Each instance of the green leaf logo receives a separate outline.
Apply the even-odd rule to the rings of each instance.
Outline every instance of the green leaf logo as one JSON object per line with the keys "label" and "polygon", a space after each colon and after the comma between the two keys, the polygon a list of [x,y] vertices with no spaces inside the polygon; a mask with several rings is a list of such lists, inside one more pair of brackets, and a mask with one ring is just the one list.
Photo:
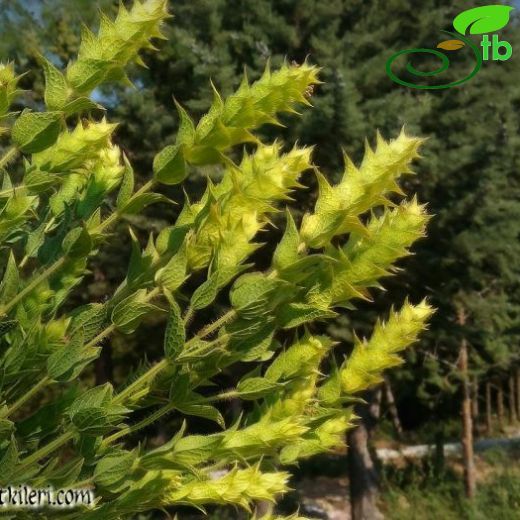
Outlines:
{"label": "green leaf logo", "polygon": [[494,32],[506,26],[509,21],[511,11],[514,7],[503,5],[490,5],[470,9],[462,12],[455,18],[453,24],[455,29],[461,34],[466,34],[469,28],[469,34],[481,34]]}

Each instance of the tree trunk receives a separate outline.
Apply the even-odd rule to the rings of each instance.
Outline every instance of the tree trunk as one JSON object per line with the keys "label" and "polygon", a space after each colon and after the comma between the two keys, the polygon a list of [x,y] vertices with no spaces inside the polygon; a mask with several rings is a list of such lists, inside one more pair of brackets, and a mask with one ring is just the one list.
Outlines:
{"label": "tree trunk", "polygon": [[383,384],[384,388],[386,401],[395,431],[397,437],[399,440],[402,436],[403,431],[401,423],[392,388],[389,381],[386,378]]}
{"label": "tree trunk", "polygon": [[471,391],[468,373],[468,349],[466,340],[464,338],[461,343],[461,348],[459,361],[461,374],[463,383],[462,417],[463,425],[463,436],[462,440],[464,469],[465,492],[467,499],[471,499],[475,496],[476,482],[476,475],[474,459],[473,444],[473,423],[472,418]]}
{"label": "tree trunk", "polygon": [[504,400],[503,391],[502,387],[500,383],[498,383],[496,396],[497,402],[497,416],[500,430],[503,430],[504,426]]}
{"label": "tree trunk", "polygon": [[491,393],[491,384],[488,380],[485,385],[485,395],[486,417],[486,430],[488,435],[490,435],[492,431],[492,416]]}
{"label": "tree trunk", "polygon": [[381,391],[372,392],[363,397],[369,404],[356,407],[356,412],[360,419],[357,427],[348,433],[348,464],[351,506],[351,520],[380,520],[384,518],[377,506],[377,502],[379,491],[379,481],[376,469],[369,447],[370,434],[376,425]]}
{"label": "tree trunk", "polygon": [[510,424],[514,424],[517,420],[516,407],[516,403],[515,380],[512,374],[511,374],[508,381],[509,385],[509,397],[508,401],[509,405],[509,420]]}
{"label": "tree trunk", "polygon": [[474,376],[472,383],[472,389],[471,387],[472,395],[472,417],[475,424],[478,421],[480,409],[479,404],[479,386],[478,377]]}

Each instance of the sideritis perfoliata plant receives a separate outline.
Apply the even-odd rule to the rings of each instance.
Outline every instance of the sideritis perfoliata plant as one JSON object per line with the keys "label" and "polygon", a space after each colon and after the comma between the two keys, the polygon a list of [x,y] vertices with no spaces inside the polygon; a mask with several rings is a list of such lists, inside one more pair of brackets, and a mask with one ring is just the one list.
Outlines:
{"label": "sideritis perfoliata plant", "polygon": [[[315,321],[332,320],[357,299],[366,298],[424,232],[428,216],[415,199],[406,200],[397,182],[406,174],[422,140],[401,134],[389,143],[378,136],[375,150],[368,147],[359,168],[346,157],[342,181],[333,186],[311,163],[311,148],[262,142],[253,134],[261,125],[278,123],[278,115],[308,104],[314,85],[319,84],[317,68],[306,63],[268,70],[253,84],[244,79],[237,90],[224,100],[215,89],[210,111],[196,123],[178,104],[180,125],[176,140],[155,155],[149,181],[136,190],[132,165],[112,139],[117,127],[101,117],[101,108],[89,98],[94,89],[108,81],[127,81],[125,65],[140,61],[139,52],[161,36],[160,26],[169,16],[165,0],[147,0],[128,9],[122,6],[114,22],[103,15],[98,35],[84,29],[78,55],[63,72],[42,56],[41,64],[45,77],[45,111],[9,112],[11,103],[20,95],[15,67],[10,63],[0,66],[0,111],[4,146],[0,230],[4,263],[0,295],[1,334],[0,389],[0,485],[95,489],[96,503],[89,508],[4,511],[11,518],[117,519],[130,517],[138,512],[177,506],[237,505],[253,512],[256,501],[274,501],[288,489],[289,469],[299,460],[340,446],[353,423],[352,396],[380,382],[383,370],[402,362],[398,354],[416,340],[432,311],[427,303],[407,303],[377,324],[371,338],[356,340],[352,355],[339,366],[332,361],[335,342],[313,332]],[[202,165],[221,169],[220,182],[209,182],[201,200],[186,200],[177,220],[150,239],[143,250],[133,232],[127,276],[109,299],[73,308],[72,292],[88,273],[90,259],[104,247],[116,223],[166,199],[156,188],[179,183]],[[121,389],[107,384],[89,388],[85,374],[111,333],[132,334],[150,313],[165,314],[164,357],[153,365],[145,363]],[[160,448],[127,447],[127,437],[170,413],[185,418],[179,431]],[[272,215],[285,209],[286,227],[267,270],[257,270],[252,260],[260,232],[269,233]],[[304,175],[317,175],[319,191],[315,208],[297,224],[288,207],[292,191],[303,188]],[[239,363],[251,369],[230,388],[215,385],[215,376]],[[207,316],[224,291],[229,309],[196,331],[193,318],[200,310]],[[226,424],[220,411],[231,398],[249,402],[235,424]],[[189,433],[193,415],[215,422],[214,433],[203,435]],[[186,291],[187,279],[204,280],[195,290]],[[24,170],[20,182],[12,184],[14,170]],[[240,161],[234,160],[243,143],[249,143]],[[48,403],[38,408],[43,394]]]}

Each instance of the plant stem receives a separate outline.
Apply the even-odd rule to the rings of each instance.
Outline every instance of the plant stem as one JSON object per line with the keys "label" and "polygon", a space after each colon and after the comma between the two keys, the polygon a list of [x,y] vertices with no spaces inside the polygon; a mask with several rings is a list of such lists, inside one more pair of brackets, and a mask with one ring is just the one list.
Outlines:
{"label": "plant stem", "polygon": [[[93,233],[100,233],[117,221],[121,218],[123,214],[118,210],[116,210],[93,230]],[[155,180],[151,180],[146,183],[137,191],[133,194],[131,198],[127,204],[142,194],[152,190],[155,185]]]}
{"label": "plant stem", "polygon": [[214,322],[208,325],[196,334],[196,337],[201,339],[211,334],[237,317],[236,311],[232,309],[225,314]]}
{"label": "plant stem", "polygon": [[159,419],[166,414],[173,410],[175,407],[173,403],[168,403],[160,408],[150,415],[137,423],[131,426],[127,426],[103,440],[101,444],[101,448],[106,448],[108,445],[125,436],[133,433],[153,423]]}
{"label": "plant stem", "polygon": [[[165,358],[151,368],[114,398],[114,403],[121,404],[131,394],[154,379],[157,375],[169,365],[169,360]],[[204,328],[189,341],[185,345],[186,348],[196,339],[204,338],[206,336],[219,329],[220,327],[229,322],[236,317],[236,312],[233,310],[229,311],[218,320]]]}
{"label": "plant stem", "polygon": [[[136,393],[136,391],[150,382],[163,370],[169,365],[169,360],[166,357],[151,368],[135,381],[113,398],[113,404],[123,404],[129,396]],[[24,468],[28,465],[41,459],[68,442],[74,435],[72,432],[68,431],[50,443],[46,445],[21,461],[21,467]],[[230,310],[215,322],[207,326],[194,336],[191,340],[186,343],[187,346],[196,339],[202,338],[214,332],[224,325],[236,318],[237,314],[235,310]],[[166,413],[169,405],[158,410],[153,414],[154,420]],[[147,295],[147,300],[151,299],[160,293],[160,289],[156,288]],[[93,339],[89,344],[95,344],[99,339],[107,335],[107,329]],[[129,428],[142,427],[141,425],[146,419]],[[108,440],[117,435],[119,431],[106,439]],[[115,437],[126,435],[126,433]]]}
{"label": "plant stem", "polygon": [[111,334],[116,330],[116,326],[112,323],[111,325],[107,327],[86,344],[85,343],[85,348],[94,347],[105,338]]}
{"label": "plant stem", "polygon": [[65,444],[74,437],[74,433],[70,431],[63,433],[63,434],[30,455],[24,459],[21,460],[19,465],[17,469],[24,469],[34,463],[37,462]]}
{"label": "plant stem", "polygon": [[118,394],[114,398],[113,403],[118,404],[122,404],[126,399],[128,397],[142,386],[152,381],[158,373],[165,369],[168,365],[168,360],[165,358],[151,368],[131,384]]}
{"label": "plant stem", "polygon": [[[166,404],[147,417],[132,426],[127,426],[125,427],[103,440],[101,444],[101,448],[105,448],[117,440],[127,435],[129,435],[153,423],[176,408],[175,404],[171,402]],[[219,401],[235,397],[239,394],[235,391],[224,392],[204,399],[204,403]]]}
{"label": "plant stem", "polygon": [[5,418],[11,415],[30,399],[33,395],[37,394],[40,390],[49,384],[51,380],[48,376],[44,376],[37,384],[32,387],[6,410],[2,417]]}
{"label": "plant stem", "polygon": [[51,265],[35,278],[11,300],[0,308],[0,315],[6,314],[20,302],[24,298],[29,294],[44,281],[49,278],[66,263],[68,257],[62,257]]}

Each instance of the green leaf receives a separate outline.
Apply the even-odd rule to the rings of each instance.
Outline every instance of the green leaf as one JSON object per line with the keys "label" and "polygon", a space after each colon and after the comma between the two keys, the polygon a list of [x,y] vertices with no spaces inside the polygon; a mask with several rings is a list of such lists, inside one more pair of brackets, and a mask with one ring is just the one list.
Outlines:
{"label": "green leaf", "polygon": [[156,283],[161,286],[172,292],[179,288],[186,279],[186,275],[188,262],[186,241],[184,241],[178,252],[171,258],[165,266],[157,271],[155,278]]}
{"label": "green leaf", "polygon": [[0,419],[0,442],[9,437],[14,429],[14,423],[11,421],[7,419]]}
{"label": "green leaf", "polygon": [[179,129],[177,133],[177,141],[179,144],[192,145],[195,139],[196,134],[196,130],[194,124],[192,120],[184,109],[179,103],[175,102],[180,118],[180,122]]}
{"label": "green leaf", "polygon": [[143,290],[133,294],[126,298],[116,305],[111,316],[112,323],[116,326],[119,331],[125,334],[130,334],[136,330],[145,316],[151,312],[162,312],[162,309],[149,303],[142,301],[147,291]]}
{"label": "green leaf", "polygon": [[3,455],[0,459],[0,482],[4,484],[10,481],[11,477],[16,470],[16,467],[19,461],[19,454],[16,441],[13,436],[6,450]]}
{"label": "green leaf", "polygon": [[282,328],[287,329],[297,327],[304,324],[318,320],[335,318],[338,314],[331,310],[319,308],[315,306],[305,304],[291,303],[281,308],[277,316]]}
{"label": "green leaf", "polygon": [[240,352],[241,360],[246,361],[262,360],[269,359],[272,355],[273,339],[275,332],[275,322],[273,317],[269,316],[263,316],[259,319],[253,320],[248,320],[240,318],[226,327],[226,333],[230,335],[230,340],[228,349],[232,352]]}
{"label": "green leaf", "polygon": [[116,451],[105,456],[97,463],[94,472],[94,480],[96,484],[112,492],[120,492],[125,481],[130,477],[132,469],[136,460],[136,453],[133,451]]}
{"label": "green leaf", "polygon": [[11,299],[17,294],[20,282],[20,278],[18,269],[14,255],[11,250],[0,287],[0,300],[5,303]]}
{"label": "green leaf", "polygon": [[129,201],[134,191],[134,171],[132,166],[125,155],[124,155],[125,169],[120,189],[117,197],[116,206],[119,209],[123,208]]}
{"label": "green leaf", "polygon": [[60,348],[49,356],[47,360],[47,370],[49,377],[56,381],[66,382],[75,379],[88,364],[99,356],[100,349],[97,347],[85,347],[83,334],[81,331],[73,336],[69,344]]}
{"label": "green leaf", "polygon": [[199,310],[204,308],[211,304],[215,299],[218,293],[218,272],[215,272],[202,284],[195,290],[192,296],[191,300],[190,305],[193,310]]}
{"label": "green leaf", "polygon": [[88,390],[77,397],[69,407],[66,414],[72,417],[81,410],[94,408],[108,406],[112,400],[113,390],[112,386],[108,383],[97,386]]}
{"label": "green leaf", "polygon": [[453,24],[454,28],[461,34],[466,34],[469,28],[469,34],[481,34],[494,32],[500,30],[508,24],[510,17],[510,13],[514,8],[506,5],[489,5],[474,8],[464,11],[455,18]]}
{"label": "green leaf", "polygon": [[[54,471],[54,467],[52,464],[52,460],[48,465],[45,472],[41,476],[45,475],[45,477],[50,485],[58,489],[69,487],[78,479],[84,464],[84,458],[80,457],[75,457],[65,463],[62,462]],[[60,457],[55,457],[56,463],[60,463]],[[53,471],[47,471],[48,469]]]}
{"label": "green leaf", "polygon": [[47,110],[56,111],[62,110],[67,102],[69,95],[69,91],[66,79],[60,71],[49,61],[44,57],[40,55],[40,61],[44,69],[45,81],[45,87],[44,98]]}
{"label": "green leaf", "polygon": [[81,330],[84,336],[84,341],[89,341],[95,337],[99,332],[106,319],[106,310],[104,304],[88,304],[78,308],[71,313],[72,320],[70,328],[73,335]]}
{"label": "green leaf", "polygon": [[59,184],[59,177],[48,172],[44,172],[37,170],[27,171],[24,177],[25,186],[29,189],[31,193],[40,193],[45,191],[49,188],[55,185]]}
{"label": "green leaf", "polygon": [[185,225],[181,225],[169,226],[163,229],[159,234],[156,241],[156,247],[159,254],[166,254],[164,253],[174,254],[179,250],[191,226],[187,224]]}
{"label": "green leaf", "polygon": [[184,157],[184,149],[182,145],[169,145],[159,152],[155,157],[153,163],[154,178],[161,183],[168,185],[173,185],[178,184],[186,178],[187,174],[187,169]]}
{"label": "green leaf", "polygon": [[203,340],[195,337],[190,340],[190,345],[182,350],[182,352],[176,357],[175,361],[180,364],[203,360],[218,351],[222,351],[222,347],[216,342]]}
{"label": "green leaf", "polygon": [[216,423],[223,428],[225,428],[225,422],[221,414],[218,409],[211,405],[207,404],[175,404],[175,408],[184,414],[189,415],[200,417],[207,419]]}
{"label": "green leaf", "polygon": [[67,410],[67,414],[78,431],[87,436],[95,436],[104,434],[115,426],[120,423],[129,410],[122,406],[112,403],[113,387],[108,383],[104,385],[96,387],[80,395]]}
{"label": "green leaf", "polygon": [[175,444],[173,450],[173,459],[182,463],[185,464],[195,465],[210,459],[222,441],[218,436],[198,435],[191,435],[180,439]]}
{"label": "green leaf", "polygon": [[186,332],[180,309],[176,301],[172,297],[168,298],[170,305],[170,311],[165,333],[164,344],[165,355],[171,360],[175,360],[178,355],[183,349],[186,337]]}
{"label": "green leaf", "polygon": [[68,81],[78,93],[87,94],[99,84],[103,82],[112,64],[110,61],[101,59],[84,59],[74,63],[68,67],[66,76]]}
{"label": "green leaf", "polygon": [[[250,318],[258,316],[266,312],[270,308],[274,308],[279,301],[276,294],[284,282],[279,279],[269,278],[263,273],[257,272],[252,273],[246,273],[236,280],[230,292],[230,298],[232,306],[241,316]],[[278,294],[282,294],[281,290]]]}
{"label": "green leaf", "polygon": [[145,251],[141,251],[141,246],[133,230],[130,227],[129,232],[132,242],[130,260],[126,280],[129,287],[139,287],[139,281],[148,276],[153,261],[153,257]]}
{"label": "green leaf", "polygon": [[250,378],[240,381],[236,389],[239,395],[239,397],[245,400],[254,400],[262,398],[272,393],[282,386],[278,383],[273,382],[261,377],[250,377]]}
{"label": "green leaf", "polygon": [[25,109],[15,122],[12,131],[12,140],[24,153],[36,153],[44,150],[54,144],[60,134],[62,113],[60,112],[32,112]]}
{"label": "green leaf", "polygon": [[273,265],[275,269],[280,270],[296,262],[299,258],[298,249],[300,242],[300,238],[299,233],[292,216],[288,208],[286,211],[286,218],[287,220],[285,232],[273,255]]}
{"label": "green leaf", "polygon": [[104,110],[103,106],[97,103],[86,97],[78,97],[65,105],[62,110],[66,116],[70,116],[74,114],[96,109],[97,110]]}
{"label": "green leaf", "polygon": [[89,255],[93,246],[92,240],[86,228],[84,227],[72,229],[65,237],[62,244],[64,253],[70,258],[83,258]]}
{"label": "green leaf", "polygon": [[163,195],[158,193],[149,193],[143,193],[136,196],[130,198],[126,204],[120,209],[120,214],[131,215],[136,214],[142,211],[146,207],[150,205],[155,203],[162,202],[172,203],[172,201]]}

